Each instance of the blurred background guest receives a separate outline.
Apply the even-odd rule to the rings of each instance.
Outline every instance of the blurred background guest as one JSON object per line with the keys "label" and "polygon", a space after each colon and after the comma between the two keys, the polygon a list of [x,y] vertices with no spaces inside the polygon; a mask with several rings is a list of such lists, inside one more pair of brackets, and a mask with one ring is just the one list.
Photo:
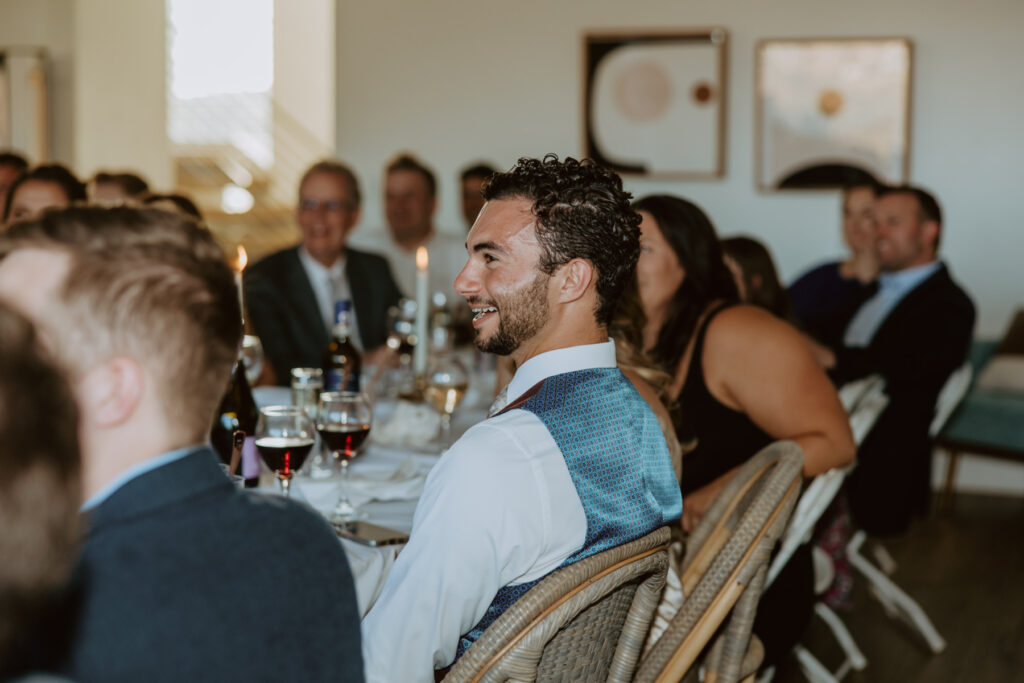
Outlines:
{"label": "blurred background guest", "polygon": [[747,236],[737,236],[721,240],[724,262],[732,274],[736,283],[740,300],[767,310],[779,318],[796,326],[797,323],[787,291],[780,282],[774,262],[768,249],[759,241]]}
{"label": "blurred background guest", "polygon": [[88,184],[89,200],[98,203],[123,203],[140,199],[149,191],[149,185],[143,178],[134,172],[123,171],[117,172],[101,171],[96,173]]}
{"label": "blurred background guest", "polygon": [[67,583],[79,549],[81,491],[77,409],[69,383],[40,347],[31,323],[5,306],[0,304],[0,558],[0,676],[5,681],[28,672],[55,671],[61,667],[69,644],[74,595]]}
{"label": "blurred background guest", "polygon": [[476,163],[463,169],[460,174],[460,185],[461,209],[467,230],[471,228],[485,202],[482,191],[484,182],[498,170],[487,163]]}
{"label": "blurred background guest", "polygon": [[87,200],[86,186],[66,167],[60,164],[43,164],[35,167],[18,176],[9,190],[3,214],[3,223],[8,224],[20,220],[34,217],[46,208],[66,206],[74,202]]}
{"label": "blurred background guest", "polygon": [[262,342],[265,353],[278,383],[287,384],[293,367],[321,367],[334,325],[334,303],[340,300],[352,300],[351,337],[360,348],[371,352],[382,347],[387,337],[388,308],[399,302],[401,294],[386,260],[381,256],[349,248],[346,241],[360,218],[361,195],[357,179],[348,167],[336,161],[321,161],[307,169],[299,183],[296,217],[301,235],[300,244],[274,253],[245,271],[245,299],[249,322]]}
{"label": "blurred background guest", "polygon": [[976,308],[967,293],[954,281],[938,254],[943,228],[941,206],[932,194],[914,185],[882,189],[874,205],[877,222],[876,252],[880,269],[877,286],[868,289],[820,326],[819,335],[825,345],[824,361],[837,385],[875,373],[885,378],[889,404],[860,447],[858,465],[847,480],[846,490],[854,521],[871,534],[885,535],[905,533],[913,518],[927,510],[930,497],[932,452],[929,430],[939,392],[949,376],[965,361],[973,333]]}
{"label": "blurred background guest", "polygon": [[0,151],[0,212],[5,205],[9,189],[17,177],[27,169],[29,165],[27,160],[21,155],[11,151]]}
{"label": "blurred background guest", "polygon": [[453,281],[467,261],[464,239],[439,230],[433,223],[437,207],[437,183],[435,174],[420,160],[409,154],[401,154],[386,166],[384,182],[384,212],[387,224],[387,233],[368,236],[360,244],[370,250],[383,254],[390,263],[392,272],[402,292],[411,297],[416,290],[416,250],[422,246],[427,248],[429,255],[429,291],[443,293],[449,306],[456,302],[461,310],[465,304],[454,292]]}
{"label": "blurred background guest", "polygon": [[196,204],[188,197],[182,194],[173,193],[169,194],[159,194],[149,193],[142,197],[141,202],[142,204],[180,213],[202,220],[202,215]]}
{"label": "blurred background guest", "polygon": [[[0,296],[32,319],[64,368],[70,369],[81,418],[84,511],[89,522],[80,563],[82,601],[70,658],[70,676],[81,681],[275,680],[362,681],[358,611],[346,556],[330,527],[309,508],[286,499],[262,497],[239,489],[225,476],[207,442],[213,416],[236,359],[241,335],[241,312],[233,274],[212,235],[189,218],[153,209],[83,206],[45,213],[38,220],[19,222],[0,237]],[[302,649],[318,656],[295,658]]]}
{"label": "blurred background guest", "polygon": [[[641,253],[637,268],[639,292],[647,322],[643,335],[646,350],[674,377],[668,391],[678,402],[675,423],[678,441],[695,445],[683,458],[681,484],[684,500],[683,528],[691,530],[728,479],[743,462],[772,441],[787,439],[797,442],[804,452],[804,476],[812,476],[852,461],[854,448],[847,417],[830,382],[814,359],[800,332],[759,308],[739,304],[736,285],[725,263],[712,223],[697,205],[673,196],[649,196],[633,204],[641,216]],[[795,643],[808,623],[814,599],[810,548],[805,543],[763,597],[754,629],[766,647],[766,663],[775,664]]]}
{"label": "blurred background guest", "polygon": [[795,316],[812,336],[818,336],[822,322],[857,298],[865,286],[874,280],[879,270],[878,256],[875,251],[875,227],[874,204],[879,187],[875,182],[861,183],[846,186],[842,192],[842,237],[850,253],[844,260],[825,263],[810,270],[790,285],[789,292]]}

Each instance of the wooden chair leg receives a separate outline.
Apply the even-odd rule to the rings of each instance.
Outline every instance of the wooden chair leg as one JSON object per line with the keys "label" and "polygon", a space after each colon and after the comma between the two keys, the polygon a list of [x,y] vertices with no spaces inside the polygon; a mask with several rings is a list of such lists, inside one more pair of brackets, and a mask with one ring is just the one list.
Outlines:
{"label": "wooden chair leg", "polygon": [[957,450],[949,449],[943,488],[940,503],[940,510],[945,511],[951,511],[953,506],[953,498],[955,494],[955,482],[961,453]]}

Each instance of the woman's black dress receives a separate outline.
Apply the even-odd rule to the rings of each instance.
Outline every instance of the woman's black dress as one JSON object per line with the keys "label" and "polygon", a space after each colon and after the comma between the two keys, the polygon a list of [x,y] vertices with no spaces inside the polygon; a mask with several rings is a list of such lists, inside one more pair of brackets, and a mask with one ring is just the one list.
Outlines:
{"label": "woman's black dress", "polygon": [[[681,444],[695,443],[694,448],[683,456],[681,488],[685,510],[686,496],[743,463],[774,440],[745,415],[726,406],[713,397],[706,385],[702,360],[707,327],[717,314],[735,304],[726,303],[715,307],[705,316],[698,327],[686,380],[680,392],[674,420],[678,438]],[[753,630],[765,646],[765,665],[774,665],[793,648],[807,627],[814,606],[813,575],[810,544],[802,544],[760,600]]]}

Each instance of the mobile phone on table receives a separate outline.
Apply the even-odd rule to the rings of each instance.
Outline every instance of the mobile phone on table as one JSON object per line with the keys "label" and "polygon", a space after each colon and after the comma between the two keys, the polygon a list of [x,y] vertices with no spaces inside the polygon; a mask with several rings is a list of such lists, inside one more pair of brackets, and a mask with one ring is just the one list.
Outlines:
{"label": "mobile phone on table", "polygon": [[408,534],[389,528],[363,521],[354,521],[350,522],[331,523],[338,536],[371,546],[380,546],[404,544],[409,540]]}

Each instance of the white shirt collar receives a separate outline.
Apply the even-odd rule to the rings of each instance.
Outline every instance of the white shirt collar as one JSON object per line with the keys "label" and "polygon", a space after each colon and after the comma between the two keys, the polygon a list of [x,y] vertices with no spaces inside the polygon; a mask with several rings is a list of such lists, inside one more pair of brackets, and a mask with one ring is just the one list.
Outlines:
{"label": "white shirt collar", "polygon": [[309,254],[303,245],[298,247],[298,255],[301,262],[308,274],[317,274],[322,279],[326,281],[330,279],[342,276],[344,272],[345,259],[344,254],[338,257],[332,265],[328,268],[324,266]]}
{"label": "white shirt collar", "polygon": [[517,399],[539,382],[553,375],[593,368],[610,368],[617,367],[614,342],[610,339],[606,342],[561,348],[542,353],[529,359],[518,368],[507,388],[507,398],[509,403]]}

